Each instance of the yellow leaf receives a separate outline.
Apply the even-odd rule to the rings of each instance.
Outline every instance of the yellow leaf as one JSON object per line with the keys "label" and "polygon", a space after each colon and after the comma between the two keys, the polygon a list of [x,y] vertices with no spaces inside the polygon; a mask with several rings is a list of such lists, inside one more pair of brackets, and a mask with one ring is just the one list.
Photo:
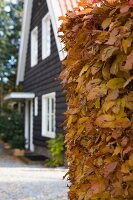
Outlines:
{"label": "yellow leaf", "polygon": [[133,153],[131,153],[131,156],[130,154],[128,162],[129,166],[133,167]]}
{"label": "yellow leaf", "polygon": [[111,89],[118,89],[123,88],[125,81],[123,78],[114,78],[110,80],[109,80],[107,84],[107,87]]}
{"label": "yellow leaf", "polygon": [[123,39],[122,42],[122,46],[125,53],[127,53],[127,49],[131,46],[132,42],[132,38],[126,38],[128,39]]}
{"label": "yellow leaf", "polygon": [[100,104],[100,98],[98,98],[95,103],[95,107],[98,108],[100,108],[101,104],[100,106],[101,102]]}
{"label": "yellow leaf", "polygon": [[84,123],[85,122],[90,118],[87,117],[83,117],[79,119],[78,122],[80,124]]}
{"label": "yellow leaf", "polygon": [[114,151],[113,155],[117,155],[122,152],[122,147],[121,146],[117,146]]}
{"label": "yellow leaf", "polygon": [[112,17],[108,18],[106,18],[102,23],[102,28],[104,29],[108,28],[111,23],[112,19]]}
{"label": "yellow leaf", "polygon": [[93,100],[98,98],[99,97],[104,97],[107,93],[107,88],[105,84],[101,84],[101,85],[94,87],[96,88],[91,89],[91,90],[88,95],[87,98],[89,100]]}
{"label": "yellow leaf", "polygon": [[104,79],[106,80],[110,79],[110,66],[108,65],[106,66],[102,69],[102,74]]}
{"label": "yellow leaf", "polygon": [[101,57],[102,61],[105,61],[113,55],[118,49],[118,47],[111,46],[107,46],[109,47],[103,49],[101,52]]}
{"label": "yellow leaf", "polygon": [[103,111],[106,112],[116,104],[116,102],[114,101],[105,101],[102,107]]}
{"label": "yellow leaf", "polygon": [[123,62],[123,55],[118,55],[112,65],[110,69],[110,73],[114,75],[116,75],[117,74],[119,69]]}
{"label": "yellow leaf", "polygon": [[121,172],[125,173],[129,173],[130,170],[127,162],[123,163],[125,164],[122,164],[121,168]]}
{"label": "yellow leaf", "polygon": [[85,65],[82,69],[79,75],[80,76],[85,72],[88,70],[89,66],[87,65]]}

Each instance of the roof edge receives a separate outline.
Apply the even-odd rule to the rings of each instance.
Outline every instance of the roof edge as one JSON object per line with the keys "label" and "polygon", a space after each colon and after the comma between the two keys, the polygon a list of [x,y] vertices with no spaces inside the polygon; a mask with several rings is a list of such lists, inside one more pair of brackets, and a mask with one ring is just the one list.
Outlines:
{"label": "roof edge", "polygon": [[35,97],[35,93],[23,92],[14,92],[7,94],[4,98],[4,100],[17,99],[33,99]]}
{"label": "roof edge", "polygon": [[27,47],[29,37],[29,33],[31,20],[31,16],[32,10],[33,0],[24,0],[24,9],[22,25],[21,38],[19,53],[19,57],[17,73],[16,85],[18,85],[20,81],[21,82],[22,82],[24,78],[25,64],[26,61]]}

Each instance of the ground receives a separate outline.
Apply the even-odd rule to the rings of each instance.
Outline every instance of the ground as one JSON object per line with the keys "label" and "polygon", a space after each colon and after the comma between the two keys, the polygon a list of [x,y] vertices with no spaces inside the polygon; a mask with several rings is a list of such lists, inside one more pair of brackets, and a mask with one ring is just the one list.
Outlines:
{"label": "ground", "polygon": [[52,169],[44,168],[43,166],[36,164],[37,165],[26,164],[3,151],[2,145],[0,145],[0,200],[67,200],[67,185],[67,181],[64,181],[62,177],[63,177],[66,172],[66,170],[61,168]]}

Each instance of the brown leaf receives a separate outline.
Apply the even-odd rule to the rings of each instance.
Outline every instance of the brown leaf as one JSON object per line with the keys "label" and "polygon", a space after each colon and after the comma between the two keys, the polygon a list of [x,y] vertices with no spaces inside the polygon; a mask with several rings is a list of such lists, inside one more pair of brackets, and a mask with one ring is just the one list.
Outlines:
{"label": "brown leaf", "polygon": [[114,75],[116,75],[118,73],[119,69],[123,62],[123,55],[119,54],[121,55],[117,55],[117,56],[110,69],[110,73]]}
{"label": "brown leaf", "polygon": [[111,173],[116,169],[118,162],[112,162],[108,164],[107,164],[104,169],[104,177],[107,178],[110,174]]}
{"label": "brown leaf", "polygon": [[125,13],[128,12],[128,11],[130,7],[129,5],[125,5],[121,7],[120,11],[121,13]]}
{"label": "brown leaf", "polygon": [[133,110],[133,91],[132,91],[128,94],[126,102],[126,105],[125,105],[128,109]]}
{"label": "brown leaf", "polygon": [[96,194],[101,193],[105,191],[105,184],[102,179],[100,181],[96,180],[97,181],[91,181],[91,189],[93,192],[93,194]]}
{"label": "brown leaf", "polygon": [[116,100],[118,98],[119,94],[119,90],[117,89],[113,90],[110,90],[106,98],[106,101],[112,100]]}
{"label": "brown leaf", "polygon": [[114,130],[112,133],[112,137],[115,139],[119,138],[122,134],[122,131],[118,130]]}
{"label": "brown leaf", "polygon": [[101,84],[101,85],[94,87],[96,88],[91,89],[91,90],[88,95],[87,98],[87,100],[93,100],[98,98],[99,97],[104,97],[107,93],[107,88],[105,84]]}
{"label": "brown leaf", "polygon": [[127,145],[128,141],[129,141],[127,137],[124,137],[121,142],[122,147],[125,147]]}
{"label": "brown leaf", "polygon": [[72,109],[68,109],[66,113],[66,114],[70,114],[73,115],[78,113],[79,112],[79,108],[74,108]]}
{"label": "brown leaf", "polygon": [[124,155],[129,153],[129,152],[133,150],[133,147],[131,146],[127,146],[129,147],[125,148],[122,154],[124,158]]}
{"label": "brown leaf", "polygon": [[106,44],[110,45],[114,45],[117,39],[116,35],[117,36],[119,32],[120,31],[116,28],[111,31],[109,39],[106,43]]}
{"label": "brown leaf", "polygon": [[133,80],[133,76],[132,76],[124,83],[123,88],[124,88]]}
{"label": "brown leaf", "polygon": [[123,177],[123,181],[133,181],[133,174],[129,174],[131,175],[125,176]]}
{"label": "brown leaf", "polygon": [[[98,117],[97,118],[95,123],[97,123],[95,124],[101,127],[106,127],[107,126],[108,128],[109,123],[107,122],[113,122],[115,119],[115,117],[111,115],[107,114],[103,114],[105,115],[102,115]],[[106,124],[107,124],[107,125],[106,126]]]}
{"label": "brown leaf", "polygon": [[129,72],[128,71],[133,69],[133,49],[132,51],[127,57],[125,66],[122,66],[120,69],[123,71]]}
{"label": "brown leaf", "polygon": [[123,129],[127,128],[131,126],[131,121],[127,118],[126,117],[124,118],[116,119],[114,123],[114,127],[119,128],[123,128]]}
{"label": "brown leaf", "polygon": [[103,50],[101,52],[101,57],[102,61],[105,61],[109,58],[114,54],[115,54],[115,53],[118,49],[118,47],[110,46],[108,47],[107,47]]}
{"label": "brown leaf", "polygon": [[94,88],[102,82],[102,80],[98,78],[99,79],[94,79],[90,81],[89,82],[86,86],[87,91],[89,91],[93,88]]}

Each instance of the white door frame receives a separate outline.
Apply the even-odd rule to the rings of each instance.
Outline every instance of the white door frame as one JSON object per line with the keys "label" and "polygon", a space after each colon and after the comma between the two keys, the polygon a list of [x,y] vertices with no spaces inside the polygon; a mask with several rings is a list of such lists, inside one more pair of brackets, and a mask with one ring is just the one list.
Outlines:
{"label": "white door frame", "polygon": [[25,148],[30,150],[32,152],[34,151],[33,136],[33,100],[26,100],[25,105],[25,139],[26,141]]}

